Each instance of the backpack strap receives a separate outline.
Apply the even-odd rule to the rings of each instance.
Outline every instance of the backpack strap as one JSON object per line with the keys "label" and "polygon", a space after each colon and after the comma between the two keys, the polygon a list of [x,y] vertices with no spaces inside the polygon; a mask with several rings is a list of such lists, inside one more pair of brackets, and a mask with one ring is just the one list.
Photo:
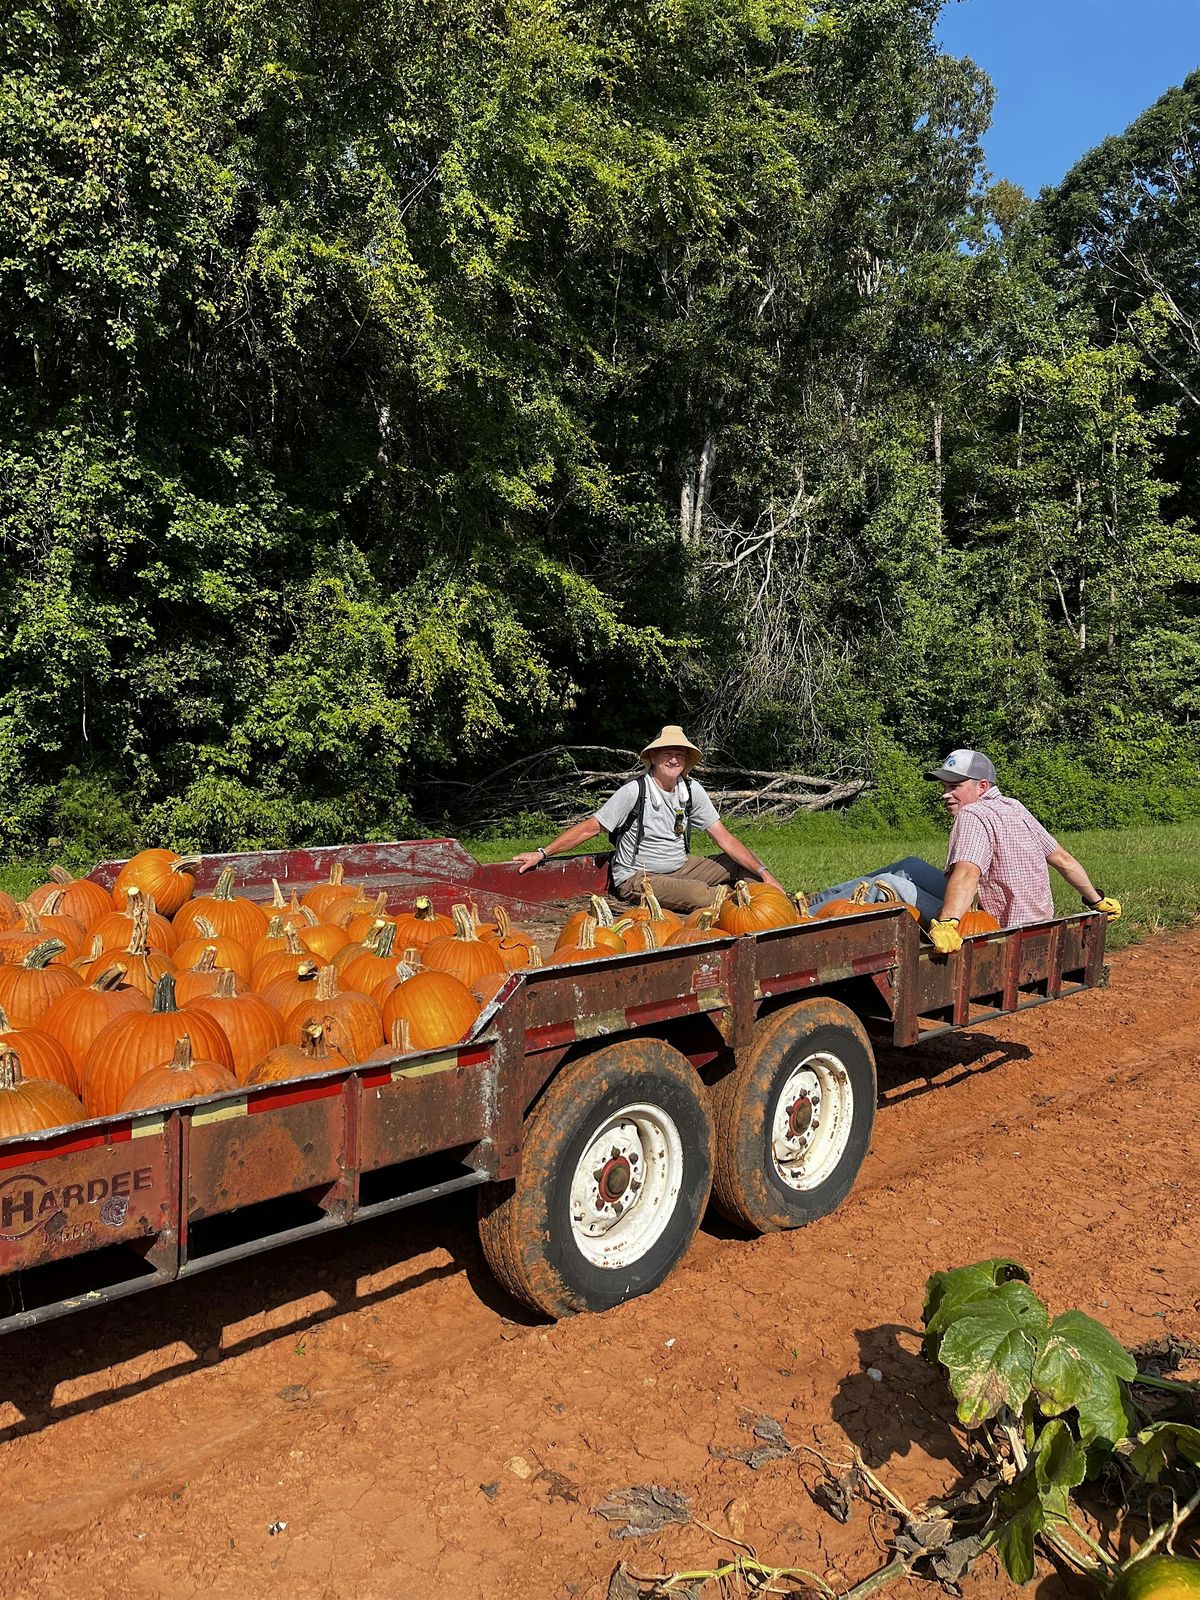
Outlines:
{"label": "backpack strap", "polygon": [[686,779],[680,779],[681,783],[686,783],[686,796],[683,803],[684,821],[684,840],[685,854],[690,854],[692,830],[692,812],[693,806],[692,787],[690,781]]}
{"label": "backpack strap", "polygon": [[621,841],[632,825],[636,829],[634,843],[633,859],[635,863],[644,838],[644,809],[649,778],[644,771],[637,781],[638,785],[637,794],[633,807],[623,822],[608,834],[614,857]]}

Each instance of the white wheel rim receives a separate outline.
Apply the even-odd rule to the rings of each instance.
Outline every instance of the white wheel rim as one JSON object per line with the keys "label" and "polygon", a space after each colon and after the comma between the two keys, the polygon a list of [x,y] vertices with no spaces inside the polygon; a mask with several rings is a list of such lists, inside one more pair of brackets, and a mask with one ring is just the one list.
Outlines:
{"label": "white wheel rim", "polygon": [[853,1092],[846,1067],[835,1055],[823,1052],[810,1056],[793,1069],[780,1088],[770,1124],[771,1156],[777,1178],[785,1187],[801,1192],[815,1189],[831,1175],[845,1153],[850,1136],[853,1110]]}
{"label": "white wheel rim", "polygon": [[676,1209],[684,1176],[683,1144],[675,1121],[659,1106],[635,1102],[609,1117],[591,1137],[571,1179],[570,1198],[572,1238],[585,1259],[597,1267],[615,1270],[626,1268],[644,1257],[664,1233]]}

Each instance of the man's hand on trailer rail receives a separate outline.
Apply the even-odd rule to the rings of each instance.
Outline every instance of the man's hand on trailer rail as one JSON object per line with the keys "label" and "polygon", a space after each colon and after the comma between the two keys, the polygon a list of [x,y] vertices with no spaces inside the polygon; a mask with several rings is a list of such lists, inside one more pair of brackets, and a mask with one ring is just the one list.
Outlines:
{"label": "man's hand on trailer rail", "polygon": [[546,846],[538,846],[535,850],[516,854],[509,863],[517,867],[518,873],[522,874],[539,866],[552,855],[567,852],[597,835],[602,829],[595,815],[583,819],[567,829]]}

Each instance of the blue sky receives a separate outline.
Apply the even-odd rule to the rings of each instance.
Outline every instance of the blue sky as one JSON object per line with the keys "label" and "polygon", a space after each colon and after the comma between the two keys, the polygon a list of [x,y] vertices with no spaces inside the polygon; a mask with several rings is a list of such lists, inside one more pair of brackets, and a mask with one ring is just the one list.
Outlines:
{"label": "blue sky", "polygon": [[1200,64],[1200,0],[947,0],[936,31],[941,48],[949,54],[970,56],[990,77],[996,90],[992,126],[983,142],[988,166],[994,177],[1010,179],[1035,195],[1043,185],[1057,183],[1079,157],[1110,134],[1121,132],[1139,113]]}

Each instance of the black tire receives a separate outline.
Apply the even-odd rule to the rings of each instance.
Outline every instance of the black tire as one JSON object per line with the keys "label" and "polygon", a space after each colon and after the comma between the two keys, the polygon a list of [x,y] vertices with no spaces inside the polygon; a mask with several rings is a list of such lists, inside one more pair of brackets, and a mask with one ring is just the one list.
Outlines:
{"label": "black tire", "polygon": [[[820,996],[776,1012],[759,1023],[753,1043],[735,1069],[713,1086],[712,1095],[718,1145],[713,1197],[720,1211],[734,1222],[761,1233],[803,1226],[832,1212],[849,1193],[869,1147],[876,1103],[875,1061],[866,1032],[850,1009]],[[786,1143],[784,1156],[777,1155],[776,1136]],[[787,1120],[786,1136],[777,1124],[780,1118]],[[826,1133],[819,1135],[824,1113]]]}
{"label": "black tire", "polygon": [[[526,1121],[521,1171],[517,1178],[480,1192],[479,1231],[485,1257],[496,1278],[515,1298],[554,1318],[581,1311],[602,1311],[658,1287],[687,1251],[706,1208],[712,1181],[715,1142],[708,1093],[687,1059],[658,1039],[633,1039],[613,1044],[567,1065],[552,1084]],[[583,1159],[603,1131],[605,1160],[590,1172]],[[572,1184],[576,1185],[577,1214],[573,1217]],[[635,1112],[634,1118],[619,1118],[626,1108]],[[595,1258],[612,1253],[611,1265]],[[589,1204],[579,1202],[586,1186]],[[608,1229],[593,1238],[587,1230]]]}

